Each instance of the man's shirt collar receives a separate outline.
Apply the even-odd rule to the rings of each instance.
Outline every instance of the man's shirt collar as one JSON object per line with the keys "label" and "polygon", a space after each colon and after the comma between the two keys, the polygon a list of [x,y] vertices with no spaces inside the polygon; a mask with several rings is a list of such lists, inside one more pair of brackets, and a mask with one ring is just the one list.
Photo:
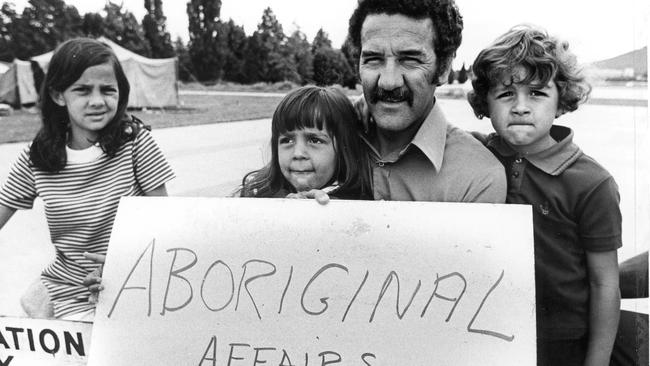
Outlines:
{"label": "man's shirt collar", "polygon": [[433,164],[436,171],[440,171],[442,166],[446,141],[447,125],[447,120],[438,104],[435,103],[431,111],[414,137],[411,144],[415,146],[422,151],[429,161]]}
{"label": "man's shirt collar", "polygon": [[[436,102],[429,114],[416,133],[411,142],[404,147],[399,153],[398,161],[407,152],[412,145],[418,148],[427,158],[433,165],[435,170],[439,171],[442,166],[446,140],[446,136],[448,123],[441,109]],[[381,161],[382,157],[367,136],[361,136],[370,149],[375,158]],[[370,128],[376,128],[375,125]]]}

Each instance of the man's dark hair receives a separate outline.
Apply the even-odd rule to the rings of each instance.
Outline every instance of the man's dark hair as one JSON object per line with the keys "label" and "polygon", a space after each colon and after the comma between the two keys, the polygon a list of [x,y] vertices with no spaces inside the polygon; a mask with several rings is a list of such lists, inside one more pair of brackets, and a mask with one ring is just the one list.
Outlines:
{"label": "man's dark hair", "polygon": [[461,44],[463,24],[462,16],[453,0],[359,0],[358,6],[350,18],[348,34],[354,56],[358,59],[361,46],[361,30],[367,15],[385,14],[390,15],[403,15],[415,19],[431,18],[435,30],[433,47],[436,54],[438,68],[436,76],[444,72],[451,64],[457,49]]}

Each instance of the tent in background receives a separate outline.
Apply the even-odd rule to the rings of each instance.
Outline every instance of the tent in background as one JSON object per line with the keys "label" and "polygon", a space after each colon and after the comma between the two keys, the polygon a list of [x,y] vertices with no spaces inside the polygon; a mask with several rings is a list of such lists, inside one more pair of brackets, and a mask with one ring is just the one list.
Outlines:
{"label": "tent in background", "polygon": [[38,94],[35,87],[34,78],[30,62],[15,59],[10,65],[8,70],[0,76],[0,102],[9,104],[13,106],[18,107],[25,105],[33,104],[38,101]]}
{"label": "tent in background", "polygon": [[[105,37],[99,37],[97,40],[111,47],[120,62],[130,84],[129,107],[152,107],[157,108],[173,106],[177,106],[179,101],[178,94],[177,58],[155,59],[146,58],[130,51],[118,45]],[[36,62],[46,73],[53,52],[48,53],[30,58]]]}

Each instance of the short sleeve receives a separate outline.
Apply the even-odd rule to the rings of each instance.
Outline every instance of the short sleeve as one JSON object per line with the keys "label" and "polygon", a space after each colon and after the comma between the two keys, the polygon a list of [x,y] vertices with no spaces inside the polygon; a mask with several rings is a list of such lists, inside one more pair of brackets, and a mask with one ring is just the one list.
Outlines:
{"label": "short sleeve", "polygon": [[141,129],[135,139],[133,151],[134,157],[134,170],[136,178],[143,191],[148,192],[157,188],[174,178],[175,176],[171,168],[157,144],[147,129]]}
{"label": "short sleeve", "polygon": [[620,199],[618,187],[613,178],[610,176],[586,194],[578,220],[578,231],[580,238],[585,250],[590,251],[605,251],[614,250],[622,246],[622,217],[619,205]]}
{"label": "short sleeve", "polygon": [[505,203],[507,192],[507,184],[505,176],[505,172],[501,164],[497,163],[492,170],[486,171],[484,175],[476,178],[475,179],[468,194],[468,199],[464,200],[464,202],[484,203]]}
{"label": "short sleeve", "polygon": [[29,156],[29,149],[27,148],[22,151],[17,160],[13,165],[7,179],[0,190],[0,204],[7,207],[15,209],[32,209],[34,201],[37,195],[36,191],[34,173],[30,167]]}

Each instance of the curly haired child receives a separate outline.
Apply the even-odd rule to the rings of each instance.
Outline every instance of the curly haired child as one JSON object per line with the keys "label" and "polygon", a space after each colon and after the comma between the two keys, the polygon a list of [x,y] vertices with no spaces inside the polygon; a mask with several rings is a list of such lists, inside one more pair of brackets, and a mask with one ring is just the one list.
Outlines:
{"label": "curly haired child", "polygon": [[505,167],[508,179],[507,203],[532,205],[534,226],[538,353],[538,365],[608,365],[618,323],[620,302],[618,278],[617,249],[622,246],[618,187],[610,174],[572,142],[572,129],[554,124],[556,119],[566,113],[574,111],[587,99],[590,88],[579,71],[574,54],[569,51],[568,44],[548,35],[545,31],[535,27],[522,25],[513,28],[479,53],[473,65],[473,90],[468,97],[476,117],[489,117],[496,132],[485,139],[486,146],[499,158]]}

